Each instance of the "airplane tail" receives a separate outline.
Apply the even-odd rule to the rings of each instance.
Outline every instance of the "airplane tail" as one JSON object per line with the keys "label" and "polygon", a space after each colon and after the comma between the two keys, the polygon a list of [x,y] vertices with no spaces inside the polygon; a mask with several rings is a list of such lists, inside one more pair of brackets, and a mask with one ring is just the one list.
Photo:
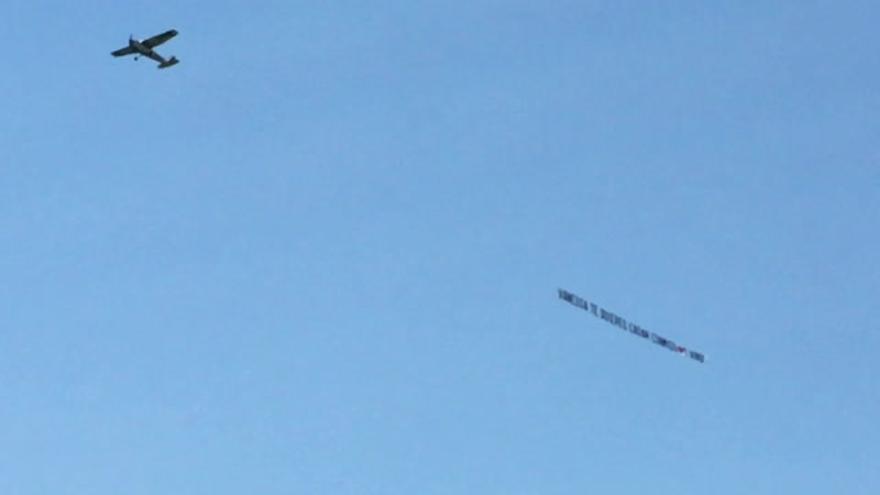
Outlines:
{"label": "airplane tail", "polygon": [[172,66],[178,63],[180,61],[174,56],[173,56],[165,62],[159,64],[158,68],[161,69],[167,68]]}

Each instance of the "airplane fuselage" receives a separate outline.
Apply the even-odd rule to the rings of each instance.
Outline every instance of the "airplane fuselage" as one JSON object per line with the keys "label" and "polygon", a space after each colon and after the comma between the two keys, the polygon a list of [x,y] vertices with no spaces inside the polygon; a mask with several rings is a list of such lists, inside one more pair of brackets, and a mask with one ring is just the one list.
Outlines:
{"label": "airplane fuselage", "polygon": [[130,39],[129,43],[131,48],[137,53],[141,55],[148,56],[156,53],[152,49],[147,47],[143,45],[141,41],[134,39]]}

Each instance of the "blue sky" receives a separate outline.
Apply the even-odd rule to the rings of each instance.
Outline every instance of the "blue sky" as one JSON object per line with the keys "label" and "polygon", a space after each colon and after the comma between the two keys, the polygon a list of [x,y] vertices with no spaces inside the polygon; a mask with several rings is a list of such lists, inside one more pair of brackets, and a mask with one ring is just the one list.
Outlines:
{"label": "blue sky", "polygon": [[[6,68],[0,78],[0,430],[0,492],[18,495],[93,493],[566,494],[570,493],[875,494],[880,488],[878,336],[880,188],[880,71],[875,1],[696,2],[524,1],[420,2],[70,2],[6,0],[0,30]],[[707,356],[702,365],[627,335],[556,298],[560,286]],[[132,34],[143,38],[173,27],[181,34],[158,51],[181,60],[172,70],[108,56]]]}

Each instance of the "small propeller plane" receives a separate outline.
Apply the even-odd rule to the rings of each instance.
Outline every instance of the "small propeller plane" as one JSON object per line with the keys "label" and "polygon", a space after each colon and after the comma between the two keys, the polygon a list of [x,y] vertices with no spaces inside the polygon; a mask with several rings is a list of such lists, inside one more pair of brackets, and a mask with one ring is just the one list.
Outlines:
{"label": "small propeller plane", "polygon": [[172,29],[165,32],[144,40],[138,40],[130,36],[128,46],[117,50],[111,53],[114,57],[127,56],[125,55],[135,54],[135,61],[141,56],[147,57],[159,63],[158,68],[162,69],[170,67],[180,62],[177,58],[173,56],[169,59],[164,58],[152,49],[169,40],[178,34],[177,30]]}

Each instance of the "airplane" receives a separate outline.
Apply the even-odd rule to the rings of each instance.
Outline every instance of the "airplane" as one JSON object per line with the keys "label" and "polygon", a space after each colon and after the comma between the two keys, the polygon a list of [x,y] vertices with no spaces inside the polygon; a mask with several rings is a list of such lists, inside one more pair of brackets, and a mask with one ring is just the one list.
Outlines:
{"label": "airplane", "polygon": [[172,29],[165,32],[144,40],[138,40],[130,36],[128,46],[117,50],[111,53],[114,57],[127,56],[125,55],[135,54],[134,60],[138,60],[139,56],[145,56],[159,63],[158,68],[162,69],[170,67],[180,62],[177,58],[173,56],[169,59],[164,58],[152,49],[179,34],[176,30]]}

